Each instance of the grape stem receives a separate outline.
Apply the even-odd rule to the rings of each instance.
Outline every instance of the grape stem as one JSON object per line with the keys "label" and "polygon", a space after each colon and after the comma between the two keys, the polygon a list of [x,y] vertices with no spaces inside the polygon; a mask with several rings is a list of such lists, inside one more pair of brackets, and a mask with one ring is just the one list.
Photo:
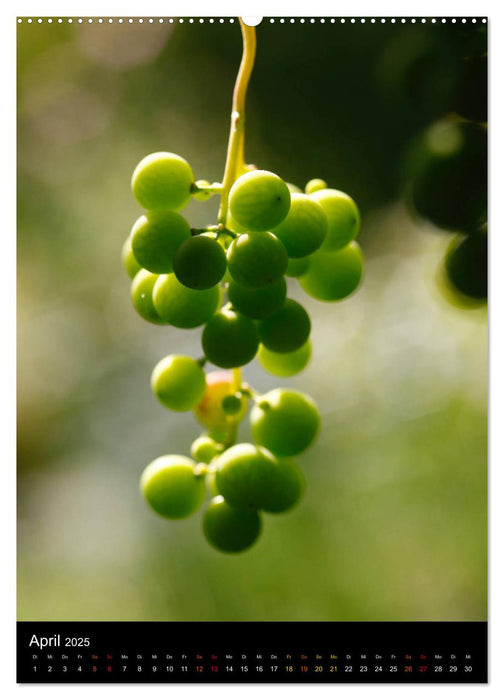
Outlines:
{"label": "grape stem", "polygon": [[247,26],[240,17],[239,20],[243,42],[243,50],[242,57],[234,88],[232,106],[231,123],[226,161],[222,186],[220,207],[218,217],[218,223],[222,226],[226,226],[228,214],[229,192],[235,180],[247,170],[244,158],[245,103],[247,90],[254,64],[256,51],[256,39],[255,28]]}

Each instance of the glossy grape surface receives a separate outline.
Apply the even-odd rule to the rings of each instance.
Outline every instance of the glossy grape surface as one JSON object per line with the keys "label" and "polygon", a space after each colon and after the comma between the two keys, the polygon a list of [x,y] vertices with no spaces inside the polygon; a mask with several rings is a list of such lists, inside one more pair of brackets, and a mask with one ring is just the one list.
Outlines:
{"label": "glossy grape surface", "polygon": [[[229,423],[229,418],[222,408],[222,401],[226,396],[231,395],[237,390],[234,386],[232,372],[221,370],[206,373],[206,390],[202,400],[194,409],[195,416],[200,423],[215,433],[211,436],[218,442],[225,438],[225,431]],[[242,396],[242,408],[239,414],[235,416],[236,420],[242,420],[247,410],[248,401]]]}
{"label": "glossy grape surface", "polygon": [[338,301],[348,296],[355,291],[361,281],[363,270],[363,262],[361,249],[357,243],[353,241],[343,249],[335,251],[318,251],[310,257],[308,271],[299,278],[299,282],[306,293],[310,296],[321,301]]}
{"label": "glossy grape surface", "polygon": [[251,547],[259,537],[262,528],[260,516],[256,511],[249,510],[245,511],[233,508],[220,496],[216,496],[209,505],[203,516],[203,532],[208,542],[215,548],[226,553],[236,553],[241,552]]}
{"label": "glossy grape surface", "polygon": [[184,241],[176,250],[173,260],[173,271],[179,282],[192,289],[202,290],[210,288],[218,284],[226,271],[226,255],[222,247],[214,238],[203,235],[199,235]]}
{"label": "glossy grape surface", "polygon": [[252,289],[244,287],[231,280],[228,287],[228,296],[229,300],[235,309],[241,314],[250,318],[257,319],[265,318],[273,313],[282,307],[286,299],[287,287],[285,279],[283,277],[275,283],[259,289]]}
{"label": "glossy grape surface", "polygon": [[271,374],[281,377],[289,377],[297,374],[305,368],[310,359],[312,350],[311,341],[307,340],[299,349],[289,353],[277,353],[270,350],[261,344],[259,348],[257,358],[262,367]]}
{"label": "glossy grape surface", "polygon": [[285,182],[277,175],[271,172],[262,170],[253,170],[239,177],[232,186],[229,196],[229,205],[232,218],[247,231],[267,231],[276,226],[287,216],[290,204],[290,192]]}
{"label": "glossy grape surface", "polygon": [[132,178],[132,189],[135,197],[142,207],[148,210],[161,209],[180,210],[189,202],[191,195],[191,186],[194,181],[194,177],[190,166],[185,159],[175,154],[167,152],[158,152],[149,155],[142,159],[135,169]]}
{"label": "glossy grape surface", "polygon": [[186,287],[179,282],[174,274],[160,275],[154,287],[153,294],[154,307],[162,320],[180,328],[193,328],[199,326],[208,321],[218,308],[221,298],[220,288],[216,286],[206,290],[193,290]]}
{"label": "glossy grape surface", "polygon": [[148,212],[136,221],[131,232],[131,244],[134,256],[141,266],[154,273],[167,273],[172,271],[174,255],[180,245],[191,238],[189,223],[180,215],[171,211],[161,210]]}
{"label": "glossy grape surface", "polygon": [[271,351],[279,353],[289,353],[295,351],[305,344],[309,337],[311,328],[311,321],[305,309],[297,301],[287,298],[284,305],[277,311],[258,323],[259,338],[262,344]]}
{"label": "glossy grape surface", "polygon": [[314,191],[309,197],[320,204],[326,215],[328,223],[328,227],[327,234],[324,241],[321,246],[320,250],[332,251],[342,249],[357,236],[360,226],[360,213],[353,199],[345,193],[334,189],[323,189]]}
{"label": "glossy grape surface", "polygon": [[193,409],[202,399],[206,390],[205,373],[199,364],[191,358],[183,355],[169,355],[162,359],[154,368],[151,378],[151,387],[153,392],[162,404],[171,410],[180,411],[187,411]]}
{"label": "glossy grape surface", "polygon": [[136,275],[142,268],[134,256],[131,246],[131,240],[129,236],[128,236],[123,245],[121,253],[121,258],[124,268],[132,280]]}
{"label": "glossy grape surface", "polygon": [[311,254],[321,246],[326,236],[328,229],[328,222],[322,206],[305,194],[292,194],[289,213],[282,223],[273,229],[273,233],[281,240],[285,247],[289,258],[301,258]]}
{"label": "glossy grape surface", "polygon": [[281,279],[287,269],[288,259],[287,251],[281,241],[273,234],[269,232],[255,232],[241,235],[233,241],[227,252],[228,265],[231,276],[236,283],[247,288],[258,289],[273,284]]}
{"label": "glossy grape surface", "polygon": [[191,446],[191,455],[197,462],[208,463],[216,456],[222,452],[224,448],[222,444],[217,442],[209,436],[203,435],[196,439]]}
{"label": "glossy grape surface", "polygon": [[186,457],[178,455],[167,455],[158,458],[149,464],[142,474],[140,481],[140,489],[148,503],[154,511],[165,518],[174,519],[180,519],[189,516],[201,506],[205,497],[205,481],[203,476],[193,473],[197,463]]}
{"label": "glossy grape surface", "polygon": [[231,309],[223,309],[211,318],[205,326],[202,336],[202,347],[205,355],[208,360],[219,367],[230,369],[243,366],[253,359],[258,349],[259,339],[256,327],[252,320],[239,314]]}
{"label": "glossy grape surface", "polygon": [[162,324],[167,322],[162,321],[154,306],[153,299],[153,289],[158,279],[158,275],[151,273],[147,270],[141,269],[135,277],[131,285],[131,297],[134,308],[143,319],[156,324]]}
{"label": "glossy grape surface", "polygon": [[227,503],[236,508],[258,510],[263,508],[268,502],[268,496],[271,489],[275,486],[278,479],[278,468],[276,458],[266,449],[246,443],[241,443],[231,447],[219,456],[217,463],[217,469],[216,480],[217,486]]}

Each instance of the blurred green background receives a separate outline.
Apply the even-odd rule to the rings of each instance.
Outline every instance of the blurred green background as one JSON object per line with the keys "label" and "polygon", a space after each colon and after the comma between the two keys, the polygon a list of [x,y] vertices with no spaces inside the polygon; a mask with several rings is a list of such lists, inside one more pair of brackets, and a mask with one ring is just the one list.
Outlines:
{"label": "blurred green background", "polygon": [[[457,309],[445,299],[436,281],[443,255],[451,236],[412,216],[407,205],[407,153],[424,128],[453,109],[466,48],[484,36],[485,27],[411,24],[263,23],[257,29],[258,54],[248,96],[247,159],[301,186],[315,176],[354,196],[364,217],[360,239],[366,260],[364,284],[352,298],[334,305],[312,301],[292,279],[289,294],[303,303],[312,317],[313,360],[300,376],[282,381],[265,374],[255,362],[244,369],[245,379],[261,391],[281,385],[308,391],[321,407],[323,426],[316,444],[298,459],[308,479],[304,502],[289,515],[267,517],[259,545],[241,556],[227,556],[210,549],[200,532],[200,513],[182,522],[164,522],[150,511],[138,493],[138,477],[146,464],[163,453],[186,453],[200,429],[192,415],[166,412],[151,394],[149,379],[153,364],[170,351],[200,355],[199,332],[151,326],[135,314],[129,298],[129,281],[120,264],[120,248],[140,210],[130,192],[130,174],[143,155],[163,149],[181,154],[191,163],[197,179],[220,180],[224,165],[232,90],[242,45],[237,23],[187,23],[20,24],[18,32],[18,620],[486,620],[486,309]],[[216,197],[205,204],[192,202],[184,212],[194,227],[215,221]]]}

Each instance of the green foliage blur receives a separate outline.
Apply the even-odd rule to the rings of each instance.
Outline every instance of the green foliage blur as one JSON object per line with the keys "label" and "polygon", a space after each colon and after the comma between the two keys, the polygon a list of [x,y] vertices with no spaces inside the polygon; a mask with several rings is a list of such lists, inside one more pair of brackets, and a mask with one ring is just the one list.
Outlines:
{"label": "green foliage blur", "polygon": [[[258,56],[248,95],[246,151],[248,160],[300,186],[318,176],[355,197],[364,219],[360,238],[366,261],[364,283],[352,298],[333,305],[307,299],[294,279],[288,293],[306,307],[312,318],[313,357],[307,369],[292,379],[274,379],[254,362],[244,369],[244,379],[263,392],[277,386],[295,387],[312,395],[322,409],[322,430],[316,444],[298,459],[308,484],[302,505],[286,516],[266,516],[262,540],[247,554],[229,557],[210,549],[201,532],[201,512],[182,522],[165,522],[150,511],[139,495],[138,478],[145,465],[161,454],[186,454],[201,429],[192,415],[166,412],[150,391],[149,378],[154,364],[171,351],[200,356],[200,331],[151,326],[135,314],[129,298],[129,281],[120,263],[121,245],[141,212],[130,191],[130,176],[138,160],[159,149],[178,153],[190,161],[197,179],[220,180],[224,166],[233,85],[242,50],[238,23],[188,24],[18,24],[18,620],[486,620],[486,308],[457,308],[444,295],[438,272],[451,236],[413,215],[408,205],[408,159],[423,129],[456,109],[465,75],[465,58],[472,46],[486,44],[485,26],[402,24],[263,23],[257,28]],[[193,227],[216,221],[217,202],[215,197],[207,203],[192,202],[184,212]]]}

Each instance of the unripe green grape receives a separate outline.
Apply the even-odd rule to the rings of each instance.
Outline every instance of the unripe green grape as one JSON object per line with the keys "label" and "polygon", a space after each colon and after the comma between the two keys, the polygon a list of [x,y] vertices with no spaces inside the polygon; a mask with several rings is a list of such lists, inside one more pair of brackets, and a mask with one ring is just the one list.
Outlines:
{"label": "unripe green grape", "polygon": [[327,189],[328,187],[327,183],[324,180],[317,178],[312,179],[306,184],[305,189],[306,194],[312,194],[320,190]]}
{"label": "unripe green grape", "polygon": [[222,278],[226,270],[226,255],[222,247],[215,238],[199,235],[188,239],[181,244],[176,251],[173,260],[173,271],[177,278],[183,285],[192,289],[203,290],[216,286]]}
{"label": "unripe green grape", "polygon": [[[228,428],[230,419],[222,409],[222,401],[227,395],[234,394],[237,389],[234,382],[232,372],[228,371],[219,370],[207,373],[206,378],[206,391],[204,396],[200,403],[194,408],[194,414],[197,420],[203,425],[209,429],[209,435],[217,442],[221,442],[226,439],[226,432]],[[248,404],[247,398],[243,396],[241,413],[232,418],[238,422],[241,421],[247,412]]]}
{"label": "unripe green grape", "polygon": [[138,314],[144,319],[155,324],[165,324],[166,322],[161,319],[154,306],[153,299],[153,289],[157,281],[159,276],[141,268],[134,279],[131,286],[131,297],[133,305]]}
{"label": "unripe green grape", "polygon": [[216,482],[216,472],[209,472],[206,476],[206,485],[207,489],[212,497],[213,498],[220,495]]}
{"label": "unripe green grape", "polygon": [[259,537],[262,526],[260,516],[257,512],[252,510],[244,511],[233,508],[220,496],[216,496],[209,505],[203,516],[203,532],[208,542],[215,548],[226,553],[236,553],[244,551],[253,545]]}
{"label": "unripe green grape", "polygon": [[227,415],[234,416],[240,413],[242,409],[242,401],[240,397],[236,395],[229,395],[224,397],[221,404],[222,405],[222,409]]}
{"label": "unripe green grape", "polygon": [[217,466],[216,485],[228,504],[235,508],[244,509],[260,510],[267,504],[269,491],[276,486],[278,479],[278,471],[277,460],[272,453],[261,447],[246,443],[242,443],[233,446],[221,454],[216,461]]}
{"label": "unripe green grape", "polygon": [[235,282],[247,288],[258,289],[273,284],[282,278],[287,268],[288,256],[285,248],[281,241],[272,233],[265,231],[242,234],[233,241],[227,252],[227,260],[230,273]]}
{"label": "unripe green grape", "polygon": [[122,262],[125,269],[132,280],[136,275],[142,268],[134,256],[131,246],[131,240],[129,235],[122,248],[121,255]]}
{"label": "unripe green grape", "polygon": [[216,441],[208,435],[202,435],[193,442],[191,446],[191,456],[198,462],[205,463],[209,463],[210,461],[224,450],[224,445]]}
{"label": "unripe green grape", "polygon": [[309,337],[311,326],[311,321],[305,309],[297,302],[291,299],[286,299],[284,305],[277,311],[258,323],[258,330],[261,343],[269,350],[279,353],[289,353],[295,351],[305,344]]}
{"label": "unripe green grape", "polygon": [[320,250],[311,256],[307,272],[299,278],[300,285],[309,296],[321,301],[338,301],[350,295],[358,286],[362,278],[363,264],[362,253],[358,244],[354,241],[342,249],[334,251],[328,251]]}
{"label": "unripe green grape", "polygon": [[320,418],[318,410],[313,400],[307,395],[301,392],[284,389],[274,389],[258,399],[251,413],[250,419],[253,439],[258,444],[262,445],[276,455],[286,457],[300,453],[312,443],[318,431],[320,424]]}
{"label": "unripe green grape", "polygon": [[289,377],[297,374],[304,369],[310,360],[312,348],[310,340],[307,340],[301,347],[294,351],[289,353],[280,353],[272,352],[261,343],[257,356],[258,361],[264,369],[275,376],[284,377]]}
{"label": "unripe green grape", "polygon": [[189,516],[201,506],[205,497],[205,482],[204,475],[195,474],[196,462],[186,457],[178,455],[166,455],[156,459],[147,466],[142,474],[140,481],[140,489],[148,503],[155,512],[164,517],[171,519],[180,519]]}
{"label": "unripe green grape", "polygon": [[303,258],[293,258],[289,260],[286,272],[286,276],[295,278],[299,277],[307,271],[309,264],[309,260],[307,256]]}
{"label": "unripe green grape", "polygon": [[161,209],[180,210],[189,202],[191,195],[191,188],[194,178],[191,167],[186,160],[175,154],[167,152],[158,152],[149,155],[142,159],[135,169],[132,178],[132,189],[135,197],[142,207],[148,210]]}
{"label": "unripe green grape", "polygon": [[311,254],[322,245],[328,230],[327,218],[320,204],[304,194],[291,194],[291,205],[287,216],[280,225],[273,229],[273,233],[281,240],[285,247],[289,258],[301,258]]}
{"label": "unripe green grape", "polygon": [[[197,190],[192,192],[193,198],[198,201],[206,201],[212,196],[211,192],[205,189],[199,191]],[[197,180],[195,183],[196,187],[201,188],[209,187],[211,183],[206,180]]]}
{"label": "unripe green grape", "polygon": [[203,324],[209,320],[218,308],[221,298],[220,288],[216,286],[206,290],[192,290],[180,283],[174,274],[160,275],[154,287],[153,294],[153,300],[156,311],[162,320],[178,328],[194,328]]}
{"label": "unripe green grape", "polygon": [[271,513],[282,513],[293,508],[298,503],[302,496],[305,488],[305,481],[303,473],[295,463],[286,459],[277,459],[275,468],[274,477],[269,479],[268,487],[263,501],[262,510]]}
{"label": "unripe green grape", "polygon": [[193,409],[202,399],[206,390],[205,373],[199,364],[192,358],[181,355],[168,355],[155,366],[151,376],[151,387],[153,392],[162,404],[173,411],[187,411]]}
{"label": "unripe green grape", "polygon": [[231,309],[222,309],[211,318],[205,326],[202,335],[202,348],[207,359],[214,364],[227,369],[243,366],[253,359],[258,349],[259,341],[257,330],[254,322]]}
{"label": "unripe green grape", "polygon": [[328,224],[328,230],[324,241],[320,249],[327,251],[338,250],[344,247],[357,236],[360,226],[360,213],[353,199],[345,193],[334,189],[323,189],[316,191],[310,195],[310,198],[319,203],[322,207],[327,218]]}
{"label": "unripe green grape", "polygon": [[182,243],[191,237],[189,224],[182,216],[174,212],[166,210],[150,211],[140,217],[135,223],[131,232],[131,244],[134,256],[145,269],[155,273],[167,273],[172,271],[174,254]]}
{"label": "unripe green grape", "polygon": [[488,270],[487,247],[487,235],[474,235],[469,237],[458,237],[450,244],[445,257],[444,266],[449,281],[454,288],[460,293],[477,300],[487,300],[487,276]]}
{"label": "unripe green grape", "polygon": [[231,280],[228,287],[228,297],[230,302],[237,311],[250,318],[257,319],[261,319],[270,315],[282,307],[286,299],[287,287],[285,279],[283,277],[275,283],[259,289],[252,289],[244,287]]}
{"label": "unripe green grape", "polygon": [[296,193],[302,193],[302,189],[298,187],[298,186],[294,184],[289,182],[285,182],[291,194]]}
{"label": "unripe green grape", "polygon": [[235,221],[249,231],[266,231],[278,225],[288,214],[290,203],[290,192],[284,181],[277,175],[271,172],[262,170],[254,170],[246,173],[237,179],[230,190],[229,199],[229,206],[231,215]]}

